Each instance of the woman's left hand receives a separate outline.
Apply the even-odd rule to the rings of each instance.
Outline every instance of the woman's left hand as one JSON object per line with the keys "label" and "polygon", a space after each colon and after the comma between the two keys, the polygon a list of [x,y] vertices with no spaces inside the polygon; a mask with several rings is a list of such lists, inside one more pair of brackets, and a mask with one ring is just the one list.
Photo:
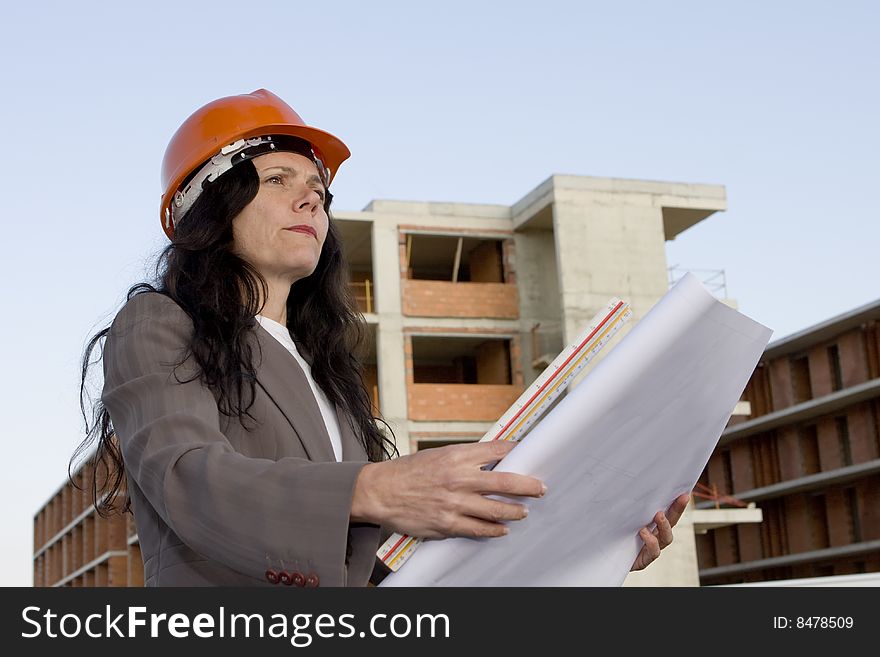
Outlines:
{"label": "woman's left hand", "polygon": [[674,500],[665,513],[659,510],[653,519],[656,526],[653,530],[646,526],[640,530],[639,535],[642,539],[644,544],[632,566],[630,571],[639,571],[645,568],[660,556],[661,550],[668,546],[673,540],[673,534],[672,530],[682,515],[690,499],[689,494],[683,494]]}

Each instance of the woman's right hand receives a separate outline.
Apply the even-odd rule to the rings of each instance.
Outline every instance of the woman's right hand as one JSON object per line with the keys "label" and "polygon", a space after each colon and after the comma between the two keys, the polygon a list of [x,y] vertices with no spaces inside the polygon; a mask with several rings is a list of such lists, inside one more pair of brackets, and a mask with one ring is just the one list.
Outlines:
{"label": "woman's right hand", "polygon": [[500,461],[516,444],[502,441],[488,441],[428,449],[392,460],[364,465],[357,479],[352,503],[351,520],[357,522],[370,522],[398,532],[421,538],[439,538],[451,536],[484,537],[504,536],[508,531],[504,521],[522,520],[529,511],[525,505],[486,498],[486,495],[541,497],[546,490],[542,482],[534,477],[512,473],[483,470],[481,466]]}

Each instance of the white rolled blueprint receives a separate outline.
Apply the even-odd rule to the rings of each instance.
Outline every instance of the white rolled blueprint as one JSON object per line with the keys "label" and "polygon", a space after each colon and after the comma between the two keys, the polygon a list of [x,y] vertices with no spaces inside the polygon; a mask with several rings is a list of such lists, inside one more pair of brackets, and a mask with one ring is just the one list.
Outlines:
{"label": "white rolled blueprint", "polygon": [[714,298],[691,273],[682,278],[576,387],[545,417],[494,470],[529,474],[544,480],[549,490],[542,499],[519,498],[531,509],[527,519],[509,523],[509,535],[492,539],[455,538],[425,541],[399,570],[385,578],[381,586],[621,586],[642,544],[637,532],[680,494],[692,491],[771,336],[772,331]]}

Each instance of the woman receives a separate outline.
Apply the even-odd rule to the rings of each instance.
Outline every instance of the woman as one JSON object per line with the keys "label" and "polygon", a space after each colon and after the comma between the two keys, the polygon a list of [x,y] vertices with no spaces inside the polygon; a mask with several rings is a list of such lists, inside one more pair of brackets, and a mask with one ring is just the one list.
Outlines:
{"label": "woman", "polygon": [[[136,284],[110,327],[94,337],[85,351],[83,385],[92,349],[103,338],[104,389],[81,452],[97,439],[96,463],[102,463],[109,476],[95,480],[95,503],[110,512],[124,483],[134,513],[144,564],[146,585],[366,585],[373,571],[381,527],[424,537],[505,535],[505,523],[526,517],[526,505],[486,498],[486,494],[539,497],[545,489],[534,477],[485,471],[480,466],[501,459],[512,447],[504,442],[444,447],[394,459],[394,445],[377,426],[355,354],[362,335],[362,321],[348,293],[346,266],[337,228],[330,217],[330,184],[349,151],[338,138],[308,125],[277,96],[260,89],[251,94],[221,98],[194,112],[175,133],[163,159],[162,225],[171,242],[159,259],[156,285]],[[671,539],[671,529],[684,507],[679,503],[652,533],[643,529],[645,547],[633,567],[645,567]]]}

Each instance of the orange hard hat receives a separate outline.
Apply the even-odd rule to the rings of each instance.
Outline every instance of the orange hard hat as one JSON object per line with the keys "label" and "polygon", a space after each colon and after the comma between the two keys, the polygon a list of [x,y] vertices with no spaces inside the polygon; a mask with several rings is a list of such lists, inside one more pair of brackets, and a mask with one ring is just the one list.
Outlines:
{"label": "orange hard hat", "polygon": [[[291,136],[304,140],[309,144],[325,184],[329,185],[342,162],[350,156],[350,151],[344,143],[330,133],[307,125],[295,111],[276,95],[263,88],[248,94],[224,97],[204,105],[183,122],[169,142],[163,159],[161,177],[162,191],[160,218],[164,231],[171,239],[174,225],[173,206],[175,201],[181,206],[181,186],[192,175],[222,155],[225,163],[223,167],[215,167],[213,175],[218,175],[232,166],[231,157],[248,145],[258,143],[258,137],[273,135]],[[201,191],[201,182],[187,200],[187,209]],[[210,180],[212,173],[205,175]]]}

